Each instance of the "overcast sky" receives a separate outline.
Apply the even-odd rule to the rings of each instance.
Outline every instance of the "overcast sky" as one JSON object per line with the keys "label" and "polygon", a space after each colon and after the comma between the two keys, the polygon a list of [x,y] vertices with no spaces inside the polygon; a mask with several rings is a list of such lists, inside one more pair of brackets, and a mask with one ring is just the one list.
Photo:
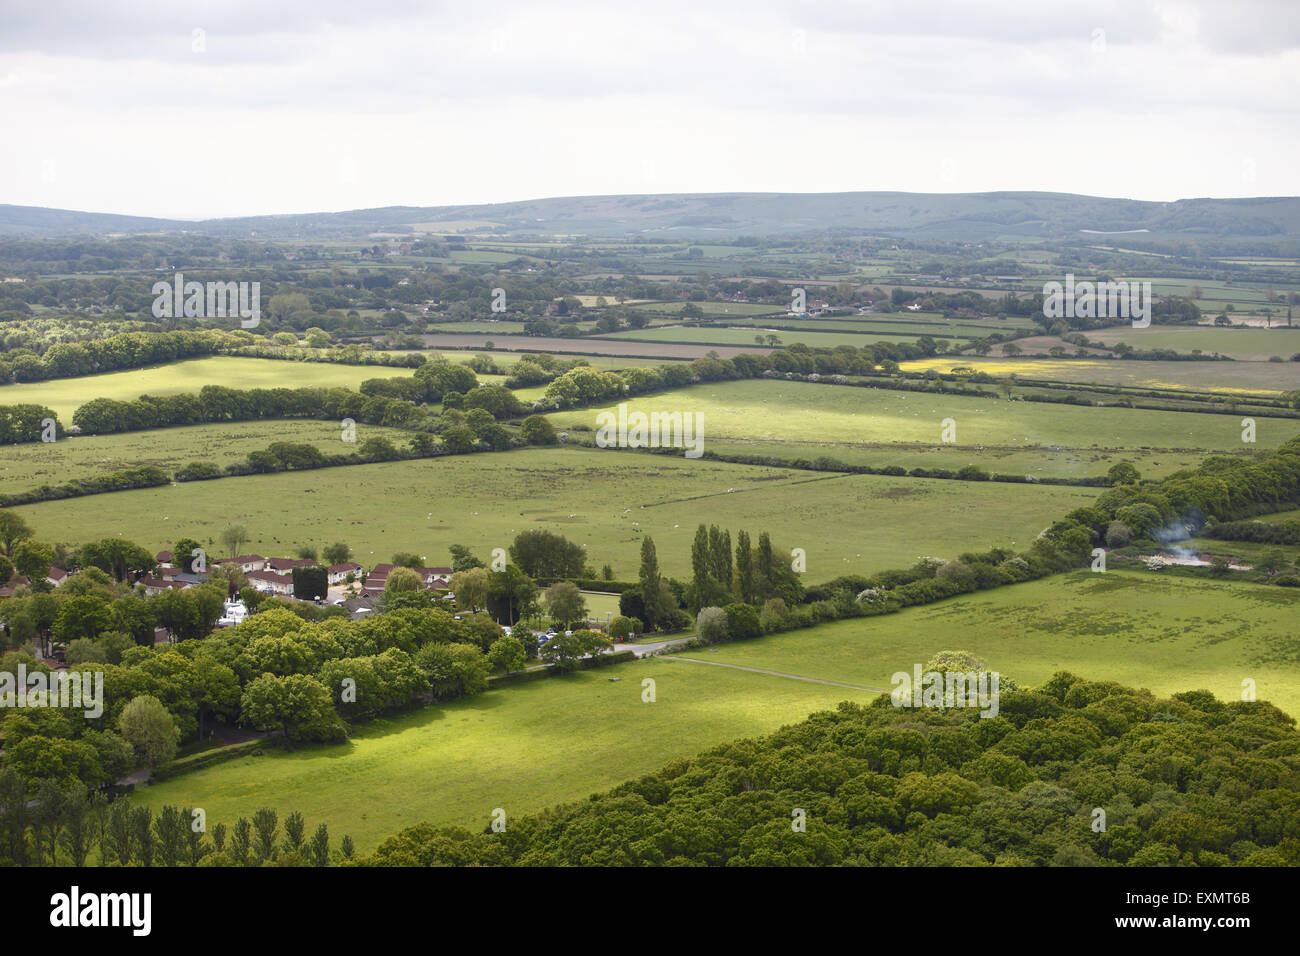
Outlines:
{"label": "overcast sky", "polygon": [[910,0],[653,0],[418,2],[414,0],[0,0],[0,118],[7,135],[0,157],[0,202],[182,218],[503,201],[551,196],[657,192],[898,190],[921,191],[1048,190],[1156,200],[1203,196],[1296,195],[1299,189],[1300,2],[1293,0]]}

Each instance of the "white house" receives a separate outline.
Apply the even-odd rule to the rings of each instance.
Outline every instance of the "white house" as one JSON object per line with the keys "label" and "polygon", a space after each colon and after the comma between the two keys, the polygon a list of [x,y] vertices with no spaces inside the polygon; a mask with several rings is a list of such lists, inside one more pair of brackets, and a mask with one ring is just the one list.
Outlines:
{"label": "white house", "polygon": [[257,571],[262,571],[266,565],[266,559],[258,555],[246,555],[228,559],[224,559],[214,562],[218,564],[237,564],[242,572],[246,574]]}
{"label": "white house", "polygon": [[351,561],[329,566],[327,570],[328,576],[328,582],[331,586],[344,583],[350,573],[358,580],[364,580],[364,568],[360,565]]}
{"label": "white house", "polygon": [[260,591],[274,594],[291,596],[293,592],[293,580],[291,575],[279,574],[272,571],[255,571],[245,574],[250,585]]}
{"label": "white house", "polygon": [[270,558],[265,560],[265,570],[279,572],[291,572],[294,567],[308,567],[318,565],[317,561],[310,559]]}

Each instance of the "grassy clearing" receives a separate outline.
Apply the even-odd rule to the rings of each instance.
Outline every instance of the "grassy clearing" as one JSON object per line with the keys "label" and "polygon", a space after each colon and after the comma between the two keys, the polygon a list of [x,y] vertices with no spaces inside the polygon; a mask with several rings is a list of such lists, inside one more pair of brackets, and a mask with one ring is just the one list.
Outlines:
{"label": "grassy clearing", "polygon": [[[647,367],[680,363],[683,359],[657,358],[637,358],[614,356],[593,355],[589,356],[559,356],[566,361],[579,358],[592,367],[604,370],[615,370],[633,367]],[[495,351],[457,351],[449,350],[441,354],[450,361],[464,364],[477,355],[483,355],[490,359],[499,367],[507,371],[515,364],[525,357],[525,353]],[[481,383],[499,383],[496,376],[478,375]],[[538,395],[545,392],[544,386],[537,391]],[[526,390],[518,390],[517,394],[522,396]],[[527,341],[526,339],[516,339],[512,342]],[[504,375],[499,380],[504,381]]]}
{"label": "grassy clearing", "polygon": [[[1139,350],[1156,348],[1175,349],[1182,353],[1198,349],[1207,355],[1216,352],[1244,361],[1265,361],[1274,354],[1285,359],[1300,351],[1300,328],[1244,329],[1213,329],[1201,327],[1186,327],[1152,326],[1145,329],[1124,328],[1106,329],[1088,333],[1089,338],[1111,345],[1123,342]],[[1300,370],[1295,375],[1300,379]]]}
{"label": "grassy clearing", "polygon": [[857,331],[871,333],[913,332],[919,335],[930,335],[936,338],[956,339],[985,336],[994,332],[1006,332],[1032,326],[1027,320],[1016,318],[1000,319],[992,318],[980,320],[968,319],[947,320],[937,313],[916,312],[876,313],[861,316],[827,317],[798,319],[785,316],[774,319],[739,319],[735,325],[754,326],[769,324],[788,325],[801,329],[831,331]]}
{"label": "grassy clearing", "polygon": [[991,668],[1024,684],[1039,684],[1061,669],[1097,680],[1113,680],[1165,694],[1205,687],[1224,700],[1240,699],[1243,678],[1255,679],[1258,699],[1269,700],[1291,714],[1300,713],[1300,644],[1294,638],[1300,595],[1288,588],[1112,570],[1100,575],[1084,571],[967,596],[879,618],[849,620],[721,647],[716,653],[691,652],[687,656],[886,689],[893,673],[924,663],[938,650],[962,648],[987,659]]}
{"label": "grassy clearing", "polygon": [[[771,304],[751,303],[719,302],[707,301],[695,303],[705,314],[726,316],[730,315],[741,316],[763,315],[782,311],[780,306]],[[639,303],[633,306],[639,310],[661,313],[674,314],[680,313],[689,302],[669,302],[657,301]]]}
{"label": "grassy clearing", "polygon": [[[341,427],[331,422],[296,419],[288,420],[211,424],[113,435],[73,437],[50,443],[31,443],[7,446],[0,462],[0,481],[6,489],[23,490],[46,484],[60,484],[68,480],[147,465],[157,466],[169,471],[195,461],[211,462],[221,467],[242,460],[250,453],[277,441],[311,444],[328,454],[346,453],[358,446],[343,444]],[[355,427],[357,444],[371,437],[386,437],[402,448],[409,442],[410,433],[395,429],[361,424]]]}
{"label": "grassy clearing", "polygon": [[[845,699],[868,701],[875,693],[689,662],[654,659],[502,688],[472,699],[362,725],[348,744],[237,759],[146,788],[132,798],[156,809],[165,804],[205,807],[210,820],[232,821],[263,806],[302,811],[310,823],[327,822],[336,839],[349,832],[363,853],[400,828],[421,820],[480,828],[498,806],[512,816],[588,795],[730,738],[759,735]],[[1160,695],[1206,687],[1224,699],[1237,699],[1243,678],[1256,680],[1258,696],[1293,712],[1300,706],[1300,658],[1290,635],[1300,597],[1282,589],[1112,571],[1103,576],[1083,572],[956,599],[882,618],[840,622],[684,655],[706,660],[870,687],[889,688],[891,674],[923,663],[938,649],[966,649],[985,657],[1001,673],[1031,685],[1059,670],[1147,687]],[[656,702],[641,703],[642,679],[655,680]]]}
{"label": "grassy clearing", "polygon": [[587,606],[588,617],[590,620],[604,622],[619,614],[619,603],[620,595],[616,593],[591,591],[583,591],[582,594]]}
{"label": "grassy clearing", "polygon": [[[504,808],[508,818],[581,798],[733,738],[765,734],[846,699],[868,700],[868,693],[725,669],[650,660],[494,689],[478,697],[358,726],[357,734],[344,745],[311,747],[230,761],[143,789],[133,799],[157,809],[166,804],[204,807],[209,820],[230,823],[263,807],[276,808],[281,815],[301,810],[311,826],[327,822],[334,842],[351,833],[360,852],[372,851],[385,837],[422,820],[477,829],[487,825],[495,808]],[[642,703],[642,679],[655,680],[656,702]]]}
{"label": "grassy clearing", "polygon": [[1245,566],[1254,567],[1265,553],[1274,550],[1281,550],[1291,565],[1300,557],[1300,547],[1293,545],[1278,545],[1207,538],[1195,538],[1178,542],[1178,546],[1191,550],[1200,554],[1228,557]]}
{"label": "grassy clearing", "polygon": [[226,356],[214,356],[146,368],[75,378],[9,385],[0,388],[0,404],[36,403],[52,408],[63,423],[69,424],[76,408],[94,398],[133,400],[144,394],[160,395],[196,392],[205,385],[219,385],[232,388],[323,387],[345,386],[355,388],[366,379],[412,375],[412,369],[383,366],[359,366]]}
{"label": "grassy clearing", "polygon": [[505,334],[523,334],[525,326],[523,322],[484,320],[472,321],[439,322],[433,327],[440,331],[459,332],[479,332]]}
{"label": "grassy clearing", "polygon": [[634,342],[608,336],[598,337],[495,336],[478,333],[442,333],[419,336],[428,348],[436,350],[455,349],[482,350],[489,341],[494,344],[494,357],[502,350],[524,352],[550,352],[564,358],[591,358],[595,356],[619,357],[625,367],[650,363],[642,355],[654,359],[695,359],[715,350],[723,359],[742,353],[766,353],[769,349],[755,346],[751,335],[743,344],[714,346],[681,342]]}
{"label": "grassy clearing", "polygon": [[507,546],[519,531],[541,525],[585,546],[594,570],[609,562],[620,581],[636,574],[642,535],[653,535],[664,572],[686,579],[692,535],[701,520],[734,530],[769,531],[777,547],[806,549],[809,581],[824,580],[849,571],[864,572],[910,564],[923,555],[950,556],[995,544],[1024,546],[1057,516],[1095,500],[1095,489],[827,474],[728,464],[623,451],[573,448],[527,450],[242,477],[35,504],[16,509],[45,540],[82,541],[120,534],[151,548],[186,533],[201,541],[216,538],[227,523],[244,523],[251,535],[246,550],[275,555],[303,543],[348,542],[362,563],[389,559],[396,550],[413,551],[441,564],[451,543],[466,543],[485,561],[493,548]]}
{"label": "grassy clearing", "polygon": [[1156,362],[1098,359],[981,358],[946,356],[900,363],[903,369],[910,372],[934,369],[947,374],[953,367],[966,367],[1000,377],[1014,374],[1022,377],[1074,383],[1181,389],[1199,392],[1221,392],[1229,395],[1274,394],[1300,386],[1300,369],[1290,363],[1228,362]]}
{"label": "grassy clearing", "polygon": [[[708,450],[723,455],[752,455],[778,457],[790,462],[800,458],[810,461],[826,456],[849,465],[861,465],[877,468],[893,465],[907,469],[917,468],[958,470],[970,464],[996,474],[1073,478],[1104,476],[1115,463],[1128,462],[1134,465],[1144,477],[1156,478],[1199,465],[1205,454],[1197,449],[1164,450],[1067,448],[1025,450],[1007,447],[906,443],[857,443],[752,439],[720,439],[708,442]],[[1300,434],[1300,421],[1295,428]]]}
{"label": "grassy clearing", "polygon": [[[671,326],[614,333],[600,337],[605,341],[637,340],[647,345],[651,343],[718,344],[739,346],[755,344],[755,335],[762,334],[765,338],[767,334],[762,325],[754,325],[753,330],[721,328]],[[785,346],[799,341],[813,347],[833,347],[846,344],[856,347],[872,344],[875,339],[868,335],[819,331],[793,331],[783,329],[773,332]],[[920,334],[880,336],[892,342],[914,341]]]}
{"label": "grassy clearing", "polygon": [[[982,447],[1038,454],[1038,467],[1028,467],[1024,455],[1016,463],[1019,471],[1036,474],[1099,474],[1101,463],[1051,459],[1062,450],[1197,450],[1238,450],[1242,448],[1240,419],[1235,416],[1007,401],[998,395],[984,398],[771,380],[748,380],[698,385],[629,401],[631,410],[699,412],[702,416],[706,450],[713,439],[725,443],[758,440],[809,444],[813,436],[831,458],[873,445],[870,464],[893,464],[894,449],[911,453],[942,447],[942,420],[952,418],[956,424],[955,457],[964,450],[971,463],[982,464]],[[1300,432],[1300,421],[1257,417],[1257,448],[1274,447]],[[598,409],[553,413],[556,427],[595,426]],[[989,459],[989,470],[1005,470],[993,459]]]}

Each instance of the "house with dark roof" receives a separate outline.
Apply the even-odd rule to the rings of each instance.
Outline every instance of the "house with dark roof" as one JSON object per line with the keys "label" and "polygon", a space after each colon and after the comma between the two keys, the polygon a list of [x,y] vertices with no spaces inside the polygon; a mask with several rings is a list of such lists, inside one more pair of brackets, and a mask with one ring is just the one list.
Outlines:
{"label": "house with dark roof", "polygon": [[341,604],[349,611],[349,619],[356,620],[370,615],[376,612],[375,602],[370,597],[363,595],[363,596],[346,600]]}
{"label": "house with dark roof", "polygon": [[246,555],[233,558],[223,559],[214,562],[217,564],[237,564],[245,574],[255,571],[260,571],[265,569],[266,563],[266,559],[259,555]]}
{"label": "house with dark roof", "polygon": [[250,572],[246,574],[249,584],[259,591],[281,595],[292,596],[293,592],[293,580],[291,575],[280,574],[269,570]]}
{"label": "house with dark roof", "polygon": [[26,576],[18,575],[14,575],[9,582],[0,588],[0,597],[12,597],[17,588],[30,585],[30,581]]}
{"label": "house with dark roof", "polygon": [[145,576],[137,583],[144,584],[146,595],[153,596],[167,590],[183,590],[192,587],[191,583],[174,579],[170,580]]}
{"label": "house with dark roof", "polygon": [[354,562],[349,561],[329,566],[327,570],[329,585],[336,585],[344,583],[350,573],[356,579],[364,579],[364,569],[361,565]]}
{"label": "house with dark roof", "polygon": [[[413,570],[419,575],[426,589],[441,589],[449,586],[452,570],[448,568],[417,568]],[[389,564],[377,564],[365,579],[363,590],[367,593],[378,593],[383,591],[388,575],[396,566]]]}
{"label": "house with dark roof", "polygon": [[316,560],[308,559],[270,558],[265,561],[265,570],[283,573],[292,571],[294,567],[305,567],[319,565]]}

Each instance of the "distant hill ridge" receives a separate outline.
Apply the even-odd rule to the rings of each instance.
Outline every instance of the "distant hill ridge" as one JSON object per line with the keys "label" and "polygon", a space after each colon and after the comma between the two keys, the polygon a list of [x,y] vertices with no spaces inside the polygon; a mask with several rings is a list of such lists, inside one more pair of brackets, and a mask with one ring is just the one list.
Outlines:
{"label": "distant hill ridge", "polygon": [[503,203],[428,207],[398,206],[335,212],[214,219],[195,222],[0,204],[0,235],[33,237],[188,232],[229,237],[292,238],[359,237],[374,232],[453,234],[457,232],[608,237],[694,238],[785,235],[836,229],[890,236],[943,239],[1054,239],[1145,230],[1151,238],[1284,238],[1300,236],[1300,196],[1233,199],[1197,198],[1166,203],[1041,192],[935,193],[851,192],[843,193],[715,193],[560,197]]}

